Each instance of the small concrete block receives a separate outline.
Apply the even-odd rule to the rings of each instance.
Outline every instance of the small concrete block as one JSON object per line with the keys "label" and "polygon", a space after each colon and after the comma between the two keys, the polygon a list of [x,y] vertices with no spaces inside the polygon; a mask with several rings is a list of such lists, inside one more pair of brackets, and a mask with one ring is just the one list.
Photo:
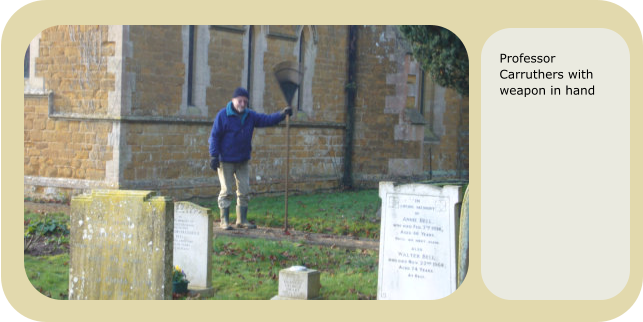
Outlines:
{"label": "small concrete block", "polygon": [[274,300],[308,300],[318,298],[321,286],[320,281],[320,272],[316,270],[306,268],[302,266],[294,266],[287,269],[282,269],[279,274],[279,286],[278,295],[272,298]]}

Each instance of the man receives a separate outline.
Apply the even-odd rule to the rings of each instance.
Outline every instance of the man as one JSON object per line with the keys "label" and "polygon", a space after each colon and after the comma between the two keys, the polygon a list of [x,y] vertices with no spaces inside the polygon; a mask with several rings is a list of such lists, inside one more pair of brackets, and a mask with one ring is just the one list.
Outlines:
{"label": "man", "polygon": [[247,220],[248,203],[250,189],[249,184],[249,168],[248,163],[251,156],[251,142],[254,128],[274,126],[283,120],[288,115],[292,115],[292,107],[286,107],[282,111],[267,115],[253,111],[248,108],[249,93],[244,87],[238,87],[234,92],[231,101],[216,115],[209,139],[209,151],[211,158],[210,167],[218,173],[221,188],[218,198],[221,220],[220,227],[225,230],[233,229],[229,223],[229,211],[232,195],[231,187],[236,183],[237,188],[236,227],[253,229],[257,227]]}

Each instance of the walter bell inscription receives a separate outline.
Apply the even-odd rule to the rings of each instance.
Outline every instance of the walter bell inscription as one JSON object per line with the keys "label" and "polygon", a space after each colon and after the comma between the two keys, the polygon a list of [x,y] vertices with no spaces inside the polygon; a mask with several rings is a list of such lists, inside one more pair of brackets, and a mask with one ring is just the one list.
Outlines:
{"label": "walter bell inscription", "polygon": [[378,299],[439,299],[452,293],[456,286],[456,271],[455,205],[459,200],[460,187],[448,186],[443,188],[422,184],[415,184],[396,186],[389,182],[382,182],[380,186],[380,196],[382,200],[382,214],[378,284]]}

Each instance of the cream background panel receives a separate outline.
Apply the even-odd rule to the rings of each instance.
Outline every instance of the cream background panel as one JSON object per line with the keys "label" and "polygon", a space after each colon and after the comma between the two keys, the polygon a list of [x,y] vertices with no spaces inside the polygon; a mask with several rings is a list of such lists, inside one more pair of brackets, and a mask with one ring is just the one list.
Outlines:
{"label": "cream background panel", "polygon": [[[623,289],[629,278],[629,187],[630,183],[629,160],[629,78],[629,50],[624,40],[615,32],[605,29],[504,29],[490,37],[483,48],[481,60],[482,79],[481,106],[481,177],[482,190],[481,219],[482,275],[486,286],[496,295],[505,299],[536,300],[600,300],[612,298]],[[499,72],[504,69],[511,71],[563,71],[564,79],[517,80],[501,79]],[[508,55],[555,55],[553,64],[500,63],[500,53]],[[500,95],[500,87],[544,87],[546,95],[525,97]],[[594,87],[595,95],[573,96],[565,94],[565,85],[572,87]],[[593,79],[575,80],[569,78],[567,73],[588,69],[593,73]],[[561,87],[561,95],[550,95],[550,86]]]}

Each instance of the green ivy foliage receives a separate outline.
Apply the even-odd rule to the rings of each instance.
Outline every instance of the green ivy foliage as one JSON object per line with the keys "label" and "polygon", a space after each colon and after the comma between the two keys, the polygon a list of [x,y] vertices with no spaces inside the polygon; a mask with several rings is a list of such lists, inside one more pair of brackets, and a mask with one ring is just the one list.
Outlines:
{"label": "green ivy foliage", "polygon": [[414,58],[421,64],[422,69],[430,74],[434,82],[441,86],[454,89],[460,94],[464,96],[468,95],[469,91],[469,63],[467,51],[460,39],[453,33],[447,29],[439,26],[429,25],[402,25],[400,30],[405,38],[410,42],[412,49]]}

